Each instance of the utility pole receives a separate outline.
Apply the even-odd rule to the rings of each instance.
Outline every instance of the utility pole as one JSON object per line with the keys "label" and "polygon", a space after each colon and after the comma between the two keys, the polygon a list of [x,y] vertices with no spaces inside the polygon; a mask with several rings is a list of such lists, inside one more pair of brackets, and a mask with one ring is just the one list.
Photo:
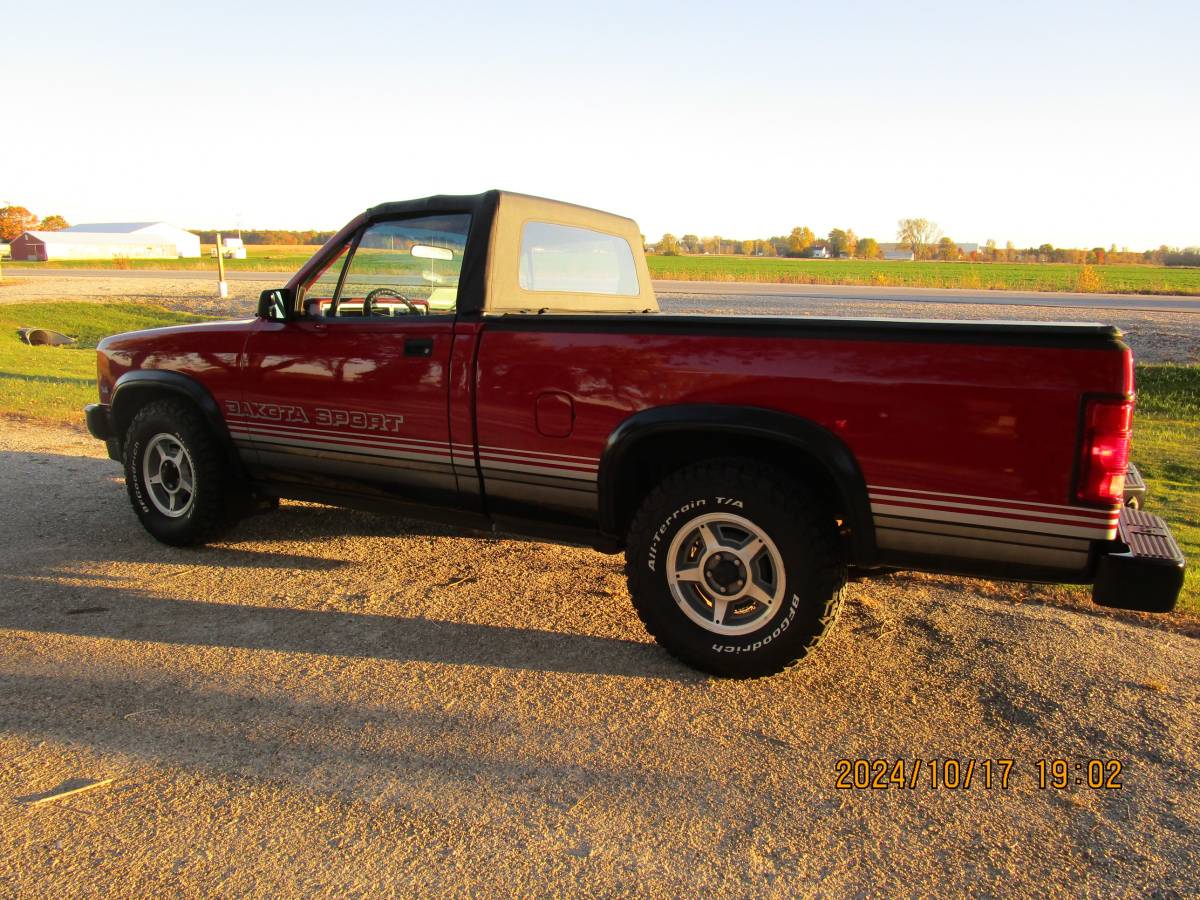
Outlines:
{"label": "utility pole", "polygon": [[218,292],[221,299],[228,299],[228,286],[225,277],[222,234],[216,233],[216,245],[218,276]]}

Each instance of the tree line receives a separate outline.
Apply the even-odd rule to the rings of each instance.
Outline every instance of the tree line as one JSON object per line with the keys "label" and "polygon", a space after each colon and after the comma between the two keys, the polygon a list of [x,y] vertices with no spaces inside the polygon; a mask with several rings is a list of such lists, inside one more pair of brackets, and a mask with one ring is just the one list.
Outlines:
{"label": "tree line", "polygon": [[898,249],[912,253],[916,260],[1089,264],[1144,263],[1173,266],[1200,266],[1200,247],[1170,248],[1164,245],[1154,250],[1134,251],[1124,248],[1096,246],[1090,249],[1057,248],[1047,242],[1036,247],[1018,248],[1010,241],[1003,248],[991,239],[964,252],[962,245],[943,233],[936,223],[923,217],[898,220],[894,244],[884,244],[872,237],[858,237],[853,229],[834,228],[824,237],[819,237],[807,226],[796,226],[789,234],[748,240],[684,234],[681,238],[666,232],[658,243],[646,244],[646,250],[662,255],[739,255],[769,257],[812,258],[816,257],[882,259],[885,249]]}
{"label": "tree line", "polygon": [[40,219],[23,206],[6,203],[0,210],[0,241],[8,243],[27,231],[58,231],[69,227],[68,223],[61,215],[50,215]]}
{"label": "tree line", "polygon": [[213,244],[218,233],[225,239],[239,235],[246,245],[322,245],[336,233],[332,231],[302,230],[275,230],[230,228],[209,230],[203,229],[188,229],[200,237],[202,243]]}
{"label": "tree line", "polygon": [[[652,244],[643,241],[647,250],[666,256],[700,254],[808,258],[819,257],[881,259],[887,246],[911,251],[916,259],[954,261],[1094,264],[1143,263],[1171,266],[1200,266],[1200,247],[1173,248],[1163,245],[1154,250],[1134,251],[1124,248],[1096,246],[1090,249],[1057,248],[1047,242],[1036,247],[1018,248],[1010,241],[1000,248],[993,239],[964,253],[959,243],[942,233],[937,224],[923,217],[898,220],[895,244],[885,245],[871,237],[858,237],[853,229],[833,228],[825,237],[818,237],[808,226],[796,226],[789,234],[749,240],[710,236],[664,234],[659,242]],[[213,244],[218,233],[226,237],[239,235],[247,245],[321,245],[332,237],[334,231],[230,228],[222,230],[191,229],[204,243]],[[62,215],[36,216],[24,207],[11,204],[0,207],[0,241],[10,242],[26,231],[58,231],[70,226]]]}

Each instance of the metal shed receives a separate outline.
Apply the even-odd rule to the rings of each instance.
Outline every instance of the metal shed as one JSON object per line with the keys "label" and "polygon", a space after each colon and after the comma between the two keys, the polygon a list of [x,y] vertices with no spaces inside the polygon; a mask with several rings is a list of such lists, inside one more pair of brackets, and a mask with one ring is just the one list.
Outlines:
{"label": "metal shed", "polygon": [[183,229],[165,222],[128,222],[126,223],[90,223],[78,224],[64,229],[64,233],[83,233],[109,235],[116,237],[125,237],[157,243],[171,242],[176,250],[168,255],[183,258],[198,258],[201,252],[199,236]]}
{"label": "metal shed", "polygon": [[177,257],[177,248],[173,242],[159,238],[117,234],[74,233],[65,231],[27,231],[11,242],[12,259],[17,260],[32,261],[108,259],[120,258],[139,259],[167,259]]}

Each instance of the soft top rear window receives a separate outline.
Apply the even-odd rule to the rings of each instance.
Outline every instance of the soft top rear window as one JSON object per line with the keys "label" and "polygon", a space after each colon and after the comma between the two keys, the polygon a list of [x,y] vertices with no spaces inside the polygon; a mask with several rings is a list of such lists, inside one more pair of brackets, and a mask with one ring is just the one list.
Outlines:
{"label": "soft top rear window", "polygon": [[533,221],[524,224],[522,231],[519,284],[523,290],[538,292],[604,294],[619,296],[637,296],[640,292],[632,249],[624,238],[580,227]]}

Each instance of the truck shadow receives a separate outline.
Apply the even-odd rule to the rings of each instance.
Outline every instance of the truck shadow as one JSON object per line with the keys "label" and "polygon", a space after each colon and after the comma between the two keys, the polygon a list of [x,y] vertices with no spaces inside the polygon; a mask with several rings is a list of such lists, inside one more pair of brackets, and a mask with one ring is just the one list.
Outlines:
{"label": "truck shadow", "polygon": [[171,599],[125,588],[98,586],[68,587],[69,602],[56,595],[57,585],[0,575],[5,600],[0,606],[0,628],[94,638],[382,660],[496,667],[516,670],[658,678],[691,683],[707,679],[676,663],[652,643],[518,627],[446,621],[424,618]]}
{"label": "truck shadow", "polygon": [[[622,742],[641,725],[630,722],[614,733],[606,721],[588,731],[590,752],[568,754],[563,748],[580,746],[580,727],[542,718],[527,721],[493,706],[442,708],[448,696],[419,709],[400,703],[336,702],[242,693],[189,676],[159,671],[153,679],[75,673],[67,675],[11,673],[0,675],[5,732],[34,744],[46,740],[69,746],[87,747],[112,760],[114,775],[127,768],[130,756],[156,766],[174,766],[234,779],[231,789],[252,788],[266,779],[334,797],[359,798],[410,808],[410,794],[425,803],[432,787],[444,798],[481,790],[500,797],[553,799],[564,794],[578,798],[599,788],[622,795],[657,784],[651,795],[678,796],[680,788],[661,790],[686,776],[623,759],[618,763],[602,751],[606,742]],[[119,778],[113,789],[138,793],[147,786]],[[21,786],[27,793],[44,786],[34,783]],[[20,702],[31,697],[44,702]]]}

